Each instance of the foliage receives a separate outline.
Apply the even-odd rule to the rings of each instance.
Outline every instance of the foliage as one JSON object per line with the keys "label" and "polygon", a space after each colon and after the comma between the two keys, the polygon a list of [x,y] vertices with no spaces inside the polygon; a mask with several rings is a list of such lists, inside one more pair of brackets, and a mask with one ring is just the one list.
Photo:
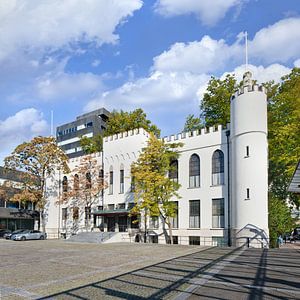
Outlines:
{"label": "foliage", "polygon": [[289,197],[292,202],[299,206],[300,202],[299,196],[294,195],[287,192],[288,187],[295,168],[300,157],[300,72],[300,68],[294,68],[291,73],[283,77],[280,85],[277,85],[277,92],[273,93],[273,97],[269,100],[268,111],[268,120],[269,128],[268,132],[269,146],[269,183],[271,192],[279,198],[282,199]]}
{"label": "foliage", "polygon": [[80,145],[82,148],[85,154],[90,154],[98,152],[101,152],[103,149],[103,139],[101,135],[102,134],[98,134],[94,136],[90,138],[89,138],[85,136],[82,136],[80,140]]}
{"label": "foliage", "polygon": [[65,184],[63,182],[61,199],[59,200],[63,203],[69,203],[71,207],[85,207],[86,217],[86,230],[90,226],[91,214],[90,214],[92,205],[98,201],[101,193],[107,186],[103,176],[103,173],[99,172],[99,166],[97,160],[90,155],[87,155],[80,158],[79,164],[72,170],[72,174],[69,179]]}
{"label": "foliage", "polygon": [[20,194],[15,195],[15,199],[20,199],[17,201],[21,201],[30,196],[32,200],[36,201],[41,213],[41,219],[43,231],[45,231],[45,225],[44,212],[46,204],[45,190],[46,178],[52,174],[57,166],[61,166],[67,174],[68,170],[67,162],[68,158],[65,154],[57,145],[53,137],[43,137],[39,136],[34,138],[29,142],[25,142],[16,147],[10,156],[5,158],[5,167],[14,170],[24,171],[24,177],[22,190]]}
{"label": "foliage", "polygon": [[292,219],[290,210],[287,206],[285,202],[280,199],[276,198],[275,196],[270,193],[269,196],[268,206],[269,214],[269,222],[270,240],[270,244],[272,247],[276,247],[277,239],[279,235],[283,235],[287,233],[291,232],[295,225],[294,220]]}
{"label": "foliage", "polygon": [[203,128],[204,127],[200,119],[200,118],[195,117],[193,116],[195,115],[191,114],[187,116],[186,121],[184,127],[184,132],[188,132],[196,130],[199,130]]}
{"label": "foliage", "polygon": [[[134,214],[142,212],[146,226],[149,215],[150,216],[161,216],[164,223],[168,225],[170,242],[172,242],[172,233],[171,218],[175,216],[176,212],[176,208],[175,203],[170,199],[175,197],[179,198],[177,191],[180,186],[178,183],[170,179],[167,175],[171,168],[170,164],[173,160],[177,159],[179,155],[176,149],[182,145],[180,144],[165,144],[164,141],[157,139],[152,133],[147,146],[143,151],[136,162],[132,166],[132,175],[135,179],[135,205],[131,212]],[[145,226],[145,234],[147,230]]]}
{"label": "foliage", "polygon": [[201,116],[205,121],[205,126],[212,126],[218,124],[225,125],[230,122],[230,100],[231,96],[234,92],[236,87],[236,80],[234,75],[228,74],[224,80],[218,79],[214,77],[211,78],[208,84],[207,91],[204,95],[200,107],[201,112]]}
{"label": "foliage", "polygon": [[120,112],[116,111],[113,111],[110,116],[107,123],[107,127],[105,131],[105,136],[108,136],[122,132],[123,132],[138,128],[144,128],[146,131],[151,132],[158,137],[160,136],[160,131],[156,125],[152,124],[150,120],[148,120],[146,115],[142,109],[137,109],[131,112],[125,112],[121,110]]}

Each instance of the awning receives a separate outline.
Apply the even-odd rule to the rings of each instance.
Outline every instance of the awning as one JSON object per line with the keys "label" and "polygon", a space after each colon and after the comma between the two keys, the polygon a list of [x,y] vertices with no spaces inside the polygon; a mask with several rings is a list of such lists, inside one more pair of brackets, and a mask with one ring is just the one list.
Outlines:
{"label": "awning", "polygon": [[290,192],[296,193],[300,193],[300,159],[294,173],[290,184],[288,190]]}
{"label": "awning", "polygon": [[125,209],[117,209],[113,210],[96,210],[91,213],[98,216],[117,215],[128,215],[130,211],[131,210]]}

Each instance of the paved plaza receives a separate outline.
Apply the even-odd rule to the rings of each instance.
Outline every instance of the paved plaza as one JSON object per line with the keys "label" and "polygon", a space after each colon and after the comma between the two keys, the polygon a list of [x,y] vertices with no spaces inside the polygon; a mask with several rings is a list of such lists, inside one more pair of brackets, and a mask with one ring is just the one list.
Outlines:
{"label": "paved plaza", "polygon": [[70,243],[55,240],[17,242],[4,240],[0,240],[0,299],[179,299],[300,299],[300,251],[298,247],[269,250],[270,249],[241,249],[189,246],[146,244],[94,244]]}

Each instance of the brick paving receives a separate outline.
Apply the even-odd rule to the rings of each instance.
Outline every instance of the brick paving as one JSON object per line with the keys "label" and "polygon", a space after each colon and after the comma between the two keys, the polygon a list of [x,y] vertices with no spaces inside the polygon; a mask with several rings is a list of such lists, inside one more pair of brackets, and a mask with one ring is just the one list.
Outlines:
{"label": "brick paving", "polygon": [[62,241],[33,241],[19,242],[0,240],[0,299],[141,299],[174,299],[178,300],[189,299],[300,299],[299,283],[300,273],[300,251],[296,249],[241,249],[189,246],[146,244],[98,244],[69,243]]}

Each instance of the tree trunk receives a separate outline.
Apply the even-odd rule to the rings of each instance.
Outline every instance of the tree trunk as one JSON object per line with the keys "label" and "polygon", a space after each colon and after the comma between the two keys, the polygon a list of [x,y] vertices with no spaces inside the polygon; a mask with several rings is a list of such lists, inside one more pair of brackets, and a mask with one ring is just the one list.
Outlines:
{"label": "tree trunk", "polygon": [[172,229],[172,225],[170,220],[168,216],[168,222],[166,222],[168,226],[169,230],[169,234],[170,244],[173,244],[173,238]]}

